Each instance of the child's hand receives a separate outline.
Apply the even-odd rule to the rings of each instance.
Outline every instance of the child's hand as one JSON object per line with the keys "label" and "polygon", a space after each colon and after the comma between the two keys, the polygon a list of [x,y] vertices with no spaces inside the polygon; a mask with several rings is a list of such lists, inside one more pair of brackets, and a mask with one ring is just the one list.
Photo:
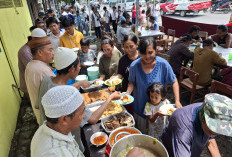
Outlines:
{"label": "child's hand", "polygon": [[160,117],[165,116],[161,111],[159,111],[156,113],[158,117],[159,115]]}

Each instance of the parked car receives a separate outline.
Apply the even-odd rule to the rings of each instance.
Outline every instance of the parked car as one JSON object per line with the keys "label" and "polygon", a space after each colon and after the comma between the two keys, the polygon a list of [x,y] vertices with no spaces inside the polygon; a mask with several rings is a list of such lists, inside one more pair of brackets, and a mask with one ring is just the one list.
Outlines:
{"label": "parked car", "polygon": [[91,8],[93,7],[97,7],[99,10],[100,6],[100,3],[97,1],[91,1],[89,4]]}
{"label": "parked car", "polygon": [[[131,11],[132,7],[133,7],[133,3],[137,3],[136,2],[135,0],[117,0],[116,7],[121,6],[122,10],[126,10],[127,12]],[[139,5],[146,6],[146,1],[144,0],[140,0],[139,3]]]}
{"label": "parked car", "polygon": [[160,14],[163,15],[167,13],[171,13],[173,14],[177,12],[178,13],[180,13],[180,16],[185,16],[187,12],[188,13],[197,13],[202,10],[203,11],[207,11],[211,6],[211,0],[193,0],[195,1],[189,0],[168,0],[164,3],[161,3],[160,6]]}

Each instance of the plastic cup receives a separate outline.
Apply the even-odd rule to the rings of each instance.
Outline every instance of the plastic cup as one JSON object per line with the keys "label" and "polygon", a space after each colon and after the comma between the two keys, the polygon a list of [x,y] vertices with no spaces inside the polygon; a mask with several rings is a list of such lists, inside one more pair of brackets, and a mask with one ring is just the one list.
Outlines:
{"label": "plastic cup", "polygon": [[231,61],[232,59],[232,53],[229,53],[229,59],[227,60]]}

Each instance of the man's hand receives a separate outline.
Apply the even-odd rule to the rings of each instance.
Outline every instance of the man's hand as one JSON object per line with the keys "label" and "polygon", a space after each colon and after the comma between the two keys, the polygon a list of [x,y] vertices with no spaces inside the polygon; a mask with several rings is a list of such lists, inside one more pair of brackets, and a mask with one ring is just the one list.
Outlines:
{"label": "man's hand", "polygon": [[144,152],[143,154],[142,150],[137,147],[134,147],[132,150],[127,153],[126,157],[145,157]]}
{"label": "man's hand", "polygon": [[80,85],[81,86],[85,88],[86,88],[90,87],[90,83],[86,80],[82,81],[79,81]]}
{"label": "man's hand", "polygon": [[115,92],[111,94],[109,98],[112,100],[117,100],[121,98],[121,96],[120,92]]}

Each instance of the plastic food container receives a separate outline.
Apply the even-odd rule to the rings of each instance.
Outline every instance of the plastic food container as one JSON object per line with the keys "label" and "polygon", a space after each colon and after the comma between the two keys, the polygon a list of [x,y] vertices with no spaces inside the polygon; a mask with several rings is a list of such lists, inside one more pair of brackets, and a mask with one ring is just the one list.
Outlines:
{"label": "plastic food container", "polygon": [[95,66],[93,66],[88,68],[87,67],[87,71],[90,82],[91,81],[96,79],[99,78],[99,67]]}
{"label": "plastic food container", "polygon": [[81,81],[87,80],[88,82],[88,76],[86,75],[78,75],[75,80],[76,82]]}

